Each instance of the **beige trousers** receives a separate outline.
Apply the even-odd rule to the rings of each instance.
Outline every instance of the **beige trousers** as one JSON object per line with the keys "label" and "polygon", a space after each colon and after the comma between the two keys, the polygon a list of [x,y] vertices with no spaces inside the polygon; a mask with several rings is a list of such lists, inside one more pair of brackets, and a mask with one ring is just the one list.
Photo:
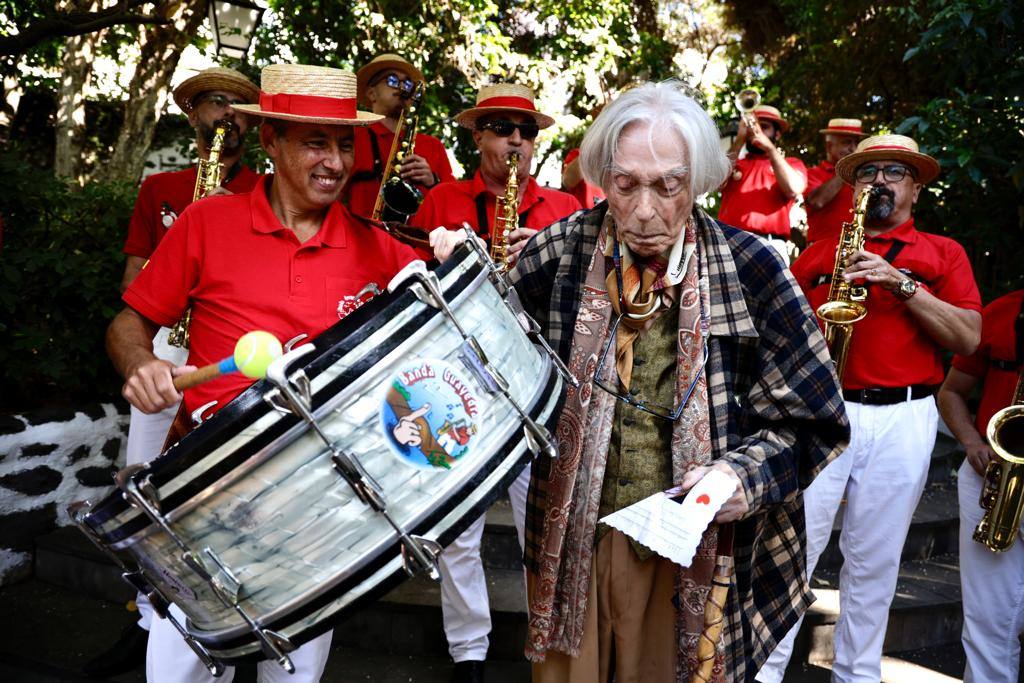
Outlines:
{"label": "beige trousers", "polygon": [[669,683],[675,680],[676,659],[674,591],[675,564],[664,558],[655,555],[641,562],[631,548],[626,536],[613,528],[598,543],[593,560],[583,636],[579,656],[573,657],[559,652],[549,651],[544,662],[533,665],[533,683],[609,683],[614,679],[615,683]]}

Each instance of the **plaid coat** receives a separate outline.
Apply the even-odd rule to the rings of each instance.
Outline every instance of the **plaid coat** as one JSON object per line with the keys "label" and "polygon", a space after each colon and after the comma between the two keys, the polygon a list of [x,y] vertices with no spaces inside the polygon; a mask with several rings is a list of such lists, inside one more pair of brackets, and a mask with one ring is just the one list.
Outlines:
{"label": "plaid coat", "polygon": [[[751,513],[735,525],[735,589],[730,591],[725,635],[727,668],[733,681],[751,680],[771,651],[813,601],[806,577],[805,529],[801,491],[849,443],[849,426],[839,388],[819,325],[795,281],[771,247],[750,234],[708,219],[709,234],[701,236],[710,284],[711,322],[707,368],[713,458],[730,464],[743,481]],[[578,212],[539,232],[524,249],[509,276],[529,313],[540,323],[553,349],[568,361],[583,284],[608,204],[602,203],[593,209]],[[525,562],[536,573],[535,552],[540,546],[549,460],[535,461],[528,502]]]}

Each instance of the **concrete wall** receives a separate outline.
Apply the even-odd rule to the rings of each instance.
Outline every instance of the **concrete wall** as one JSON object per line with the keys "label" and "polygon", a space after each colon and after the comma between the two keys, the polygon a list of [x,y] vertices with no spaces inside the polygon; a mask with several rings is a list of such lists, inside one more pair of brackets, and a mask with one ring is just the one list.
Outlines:
{"label": "concrete wall", "polygon": [[113,487],[112,475],[124,465],[126,437],[129,419],[126,405],[95,404],[79,408],[51,409],[23,415],[0,416],[0,585],[25,578],[31,574],[35,538],[71,523],[66,511],[67,504],[84,499],[99,500]]}

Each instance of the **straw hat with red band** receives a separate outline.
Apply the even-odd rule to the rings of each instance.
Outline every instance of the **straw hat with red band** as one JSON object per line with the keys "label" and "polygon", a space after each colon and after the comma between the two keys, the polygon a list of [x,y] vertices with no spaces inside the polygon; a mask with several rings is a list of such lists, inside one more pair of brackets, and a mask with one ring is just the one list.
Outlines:
{"label": "straw hat with red band", "polygon": [[424,76],[420,70],[398,55],[391,53],[379,55],[357,71],[357,89],[359,105],[370,106],[364,94],[369,85],[377,75],[386,70],[398,70],[407,74],[412,81],[425,81]]}
{"label": "straw hat with red band", "polygon": [[307,123],[318,123],[332,125],[366,125],[385,117],[356,109],[356,76],[350,72],[327,67],[275,64],[264,68],[261,75],[262,90],[257,105],[236,105],[233,109],[258,116]]}
{"label": "straw hat with red band", "polygon": [[241,73],[233,69],[222,67],[215,67],[204,70],[182,82],[173,92],[173,99],[180,109],[186,113],[190,111],[196,96],[204,92],[219,91],[235,94],[249,103],[257,101],[260,93],[259,88]]}
{"label": "straw hat with red band", "polygon": [[513,83],[499,83],[482,87],[478,93],[476,100],[476,106],[461,112],[455,116],[455,121],[460,125],[471,130],[475,129],[476,122],[479,118],[503,112],[511,112],[525,114],[531,116],[542,130],[554,124],[554,119],[537,111],[534,101],[534,92],[526,86]]}
{"label": "straw hat with red band", "polygon": [[788,131],[790,125],[783,119],[779,110],[773,106],[767,105],[759,105],[754,108],[752,113],[759,119],[770,121],[778,125],[782,132]]}
{"label": "straw hat with red band", "polygon": [[868,137],[868,134],[863,132],[861,119],[835,118],[828,120],[828,126],[824,129],[820,129],[819,133],[826,134],[851,136]]}
{"label": "straw hat with red band", "polygon": [[846,182],[853,184],[856,170],[863,165],[872,161],[889,160],[900,161],[914,168],[916,173],[916,182],[923,184],[931,181],[939,175],[940,165],[935,159],[928,155],[919,152],[918,144],[911,138],[899,135],[876,135],[860,142],[855,152],[841,159],[835,166],[836,173]]}

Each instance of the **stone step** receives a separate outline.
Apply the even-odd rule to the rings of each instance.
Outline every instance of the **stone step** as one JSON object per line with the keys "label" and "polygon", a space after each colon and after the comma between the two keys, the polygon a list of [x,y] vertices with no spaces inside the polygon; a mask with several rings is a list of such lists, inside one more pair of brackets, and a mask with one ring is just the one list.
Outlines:
{"label": "stone step", "polygon": [[[958,560],[957,555],[945,555],[921,561],[904,562],[901,567],[895,595],[891,606],[883,651],[889,653],[959,643],[962,615]],[[839,613],[838,572],[824,570],[815,573],[814,588],[817,599],[808,612],[794,648],[793,661],[808,661],[813,664],[830,663],[834,657],[833,642],[834,629]]]}
{"label": "stone step", "polygon": [[[959,515],[958,498],[955,484],[948,483],[943,485],[931,485],[926,488],[915,511],[901,555],[901,561],[925,560],[935,556],[958,553]],[[817,569],[827,571],[838,570],[842,563],[839,541],[845,505],[841,505],[834,521],[831,537],[817,564]]]}

